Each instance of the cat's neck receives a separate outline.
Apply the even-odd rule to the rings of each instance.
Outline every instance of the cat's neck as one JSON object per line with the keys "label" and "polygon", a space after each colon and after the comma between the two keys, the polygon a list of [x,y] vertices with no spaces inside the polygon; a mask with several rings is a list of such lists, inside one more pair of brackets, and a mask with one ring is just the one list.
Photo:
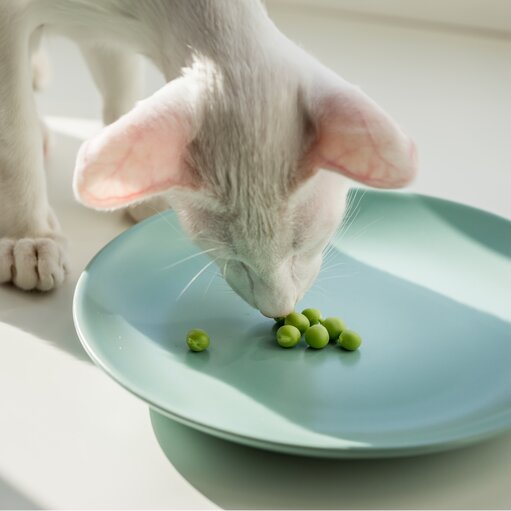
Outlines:
{"label": "cat's neck", "polygon": [[239,70],[245,69],[256,71],[258,67],[266,65],[268,59],[274,56],[278,47],[277,40],[283,37],[268,16],[261,3],[256,0],[205,0],[189,2],[161,0],[149,9],[143,9],[142,15],[150,47],[149,56],[169,81],[179,75],[182,68],[200,60],[211,63],[218,69],[223,69],[229,75],[233,68]]}

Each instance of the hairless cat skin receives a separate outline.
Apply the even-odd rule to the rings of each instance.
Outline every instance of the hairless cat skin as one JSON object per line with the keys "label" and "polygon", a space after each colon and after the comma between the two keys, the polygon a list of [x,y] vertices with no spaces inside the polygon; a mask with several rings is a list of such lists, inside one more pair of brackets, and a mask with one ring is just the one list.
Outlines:
{"label": "hairless cat skin", "polygon": [[[405,186],[416,173],[415,145],[366,94],[322,65],[279,32],[258,0],[1,0],[0,7],[0,282],[10,282],[22,289],[50,290],[62,282],[67,269],[65,240],[47,198],[43,162],[43,135],[33,99],[31,54],[37,50],[43,32],[63,34],[78,43],[104,100],[103,116],[106,126],[96,137],[83,143],[77,158],[74,180],[74,194],[84,205],[101,210],[129,207],[136,217],[143,203],[159,208],[173,206],[186,233],[216,261],[229,285],[245,300],[269,317],[288,314],[314,281],[321,265],[323,251],[343,216],[350,179],[381,189]],[[137,54],[149,58],[161,71],[168,82],[157,93],[135,105],[141,73]]]}

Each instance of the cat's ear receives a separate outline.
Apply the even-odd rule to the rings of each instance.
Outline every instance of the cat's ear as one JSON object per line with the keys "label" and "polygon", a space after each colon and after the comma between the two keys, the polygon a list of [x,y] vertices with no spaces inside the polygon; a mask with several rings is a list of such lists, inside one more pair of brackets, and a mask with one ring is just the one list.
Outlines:
{"label": "cat's ear", "polygon": [[95,137],[83,143],[78,153],[73,185],[75,195],[80,202],[95,209],[116,209],[166,191],[177,186],[194,188],[198,186],[195,176],[187,166],[185,157],[187,146],[194,137],[200,122],[198,86],[188,77],[182,77],[169,83],[150,97],[138,103],[132,110],[104,129]]}
{"label": "cat's ear", "polygon": [[381,188],[396,188],[404,186],[412,180],[416,173],[417,161],[415,144],[383,110],[357,87],[336,77],[327,84],[313,88],[309,98],[309,110],[315,129],[315,141],[311,150],[312,163],[314,167],[332,170],[369,186]]}

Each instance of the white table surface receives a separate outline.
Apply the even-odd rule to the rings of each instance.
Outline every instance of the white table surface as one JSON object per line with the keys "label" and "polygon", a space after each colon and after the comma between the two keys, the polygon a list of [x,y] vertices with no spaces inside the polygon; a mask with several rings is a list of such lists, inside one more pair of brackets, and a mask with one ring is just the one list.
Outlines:
{"label": "white table surface", "polygon": [[[26,294],[7,287],[0,288],[0,508],[171,508],[511,508],[511,433],[469,448],[434,455],[377,461],[334,461],[281,455],[248,448],[220,440],[169,421],[153,429],[147,406],[122,388],[91,363],[81,347],[72,325],[71,304],[75,282],[87,262],[103,245],[130,225],[120,213],[102,214],[88,210],[73,202],[70,185],[75,153],[82,139],[98,129],[99,100],[75,48],[65,40],[52,40],[48,45],[53,58],[54,82],[38,100],[55,132],[55,148],[47,165],[51,199],[70,241],[72,270],[64,286],[49,294]],[[420,176],[410,189],[467,203],[511,218],[511,164],[509,119],[511,112],[511,37],[472,30],[451,32],[441,26],[385,21],[372,17],[337,15],[335,10],[318,10],[269,2],[270,12],[282,30],[348,79],[360,85],[403,125],[418,143],[421,161]],[[153,69],[148,69],[148,92],[163,82]]]}

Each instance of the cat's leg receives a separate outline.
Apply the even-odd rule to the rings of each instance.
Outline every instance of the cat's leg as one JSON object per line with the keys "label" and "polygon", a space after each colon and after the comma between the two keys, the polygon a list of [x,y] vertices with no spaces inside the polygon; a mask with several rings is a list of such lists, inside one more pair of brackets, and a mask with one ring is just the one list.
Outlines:
{"label": "cat's leg", "polygon": [[[137,100],[141,98],[143,91],[143,71],[141,58],[137,55],[116,49],[97,46],[82,45],[81,50],[90,70],[96,85],[102,96],[103,102],[103,120],[105,124],[110,124],[132,108]],[[171,207],[168,200],[161,196],[147,200],[140,204],[126,208],[126,212],[133,221],[137,222]]]}
{"label": "cat's leg", "polygon": [[[33,45],[36,46],[33,50],[31,58],[32,76],[32,87],[34,91],[39,91],[45,88],[49,80],[49,67],[48,58],[46,52],[38,46],[40,41],[39,40]],[[53,146],[53,140],[51,132],[44,120],[40,117],[40,124],[43,140],[43,151],[44,157],[48,156]],[[42,29],[38,29],[42,33]]]}
{"label": "cat's leg", "polygon": [[110,124],[130,110],[141,97],[143,93],[143,70],[140,56],[133,53],[108,47],[87,45],[83,44],[81,50],[91,72],[94,81],[103,99],[103,120],[105,124]]}
{"label": "cat's leg", "polygon": [[49,80],[49,67],[48,58],[46,52],[42,49],[38,47],[33,53],[31,58],[32,72],[32,86],[35,91],[39,91],[44,89],[47,84]]}
{"label": "cat's leg", "polygon": [[0,143],[0,283],[10,282],[22,289],[50,290],[62,282],[67,269],[65,243],[59,224],[48,202],[43,164],[42,135],[32,90],[32,72],[30,58],[30,38],[22,26],[18,26],[10,16],[0,17],[0,31],[2,38],[0,49]]}

